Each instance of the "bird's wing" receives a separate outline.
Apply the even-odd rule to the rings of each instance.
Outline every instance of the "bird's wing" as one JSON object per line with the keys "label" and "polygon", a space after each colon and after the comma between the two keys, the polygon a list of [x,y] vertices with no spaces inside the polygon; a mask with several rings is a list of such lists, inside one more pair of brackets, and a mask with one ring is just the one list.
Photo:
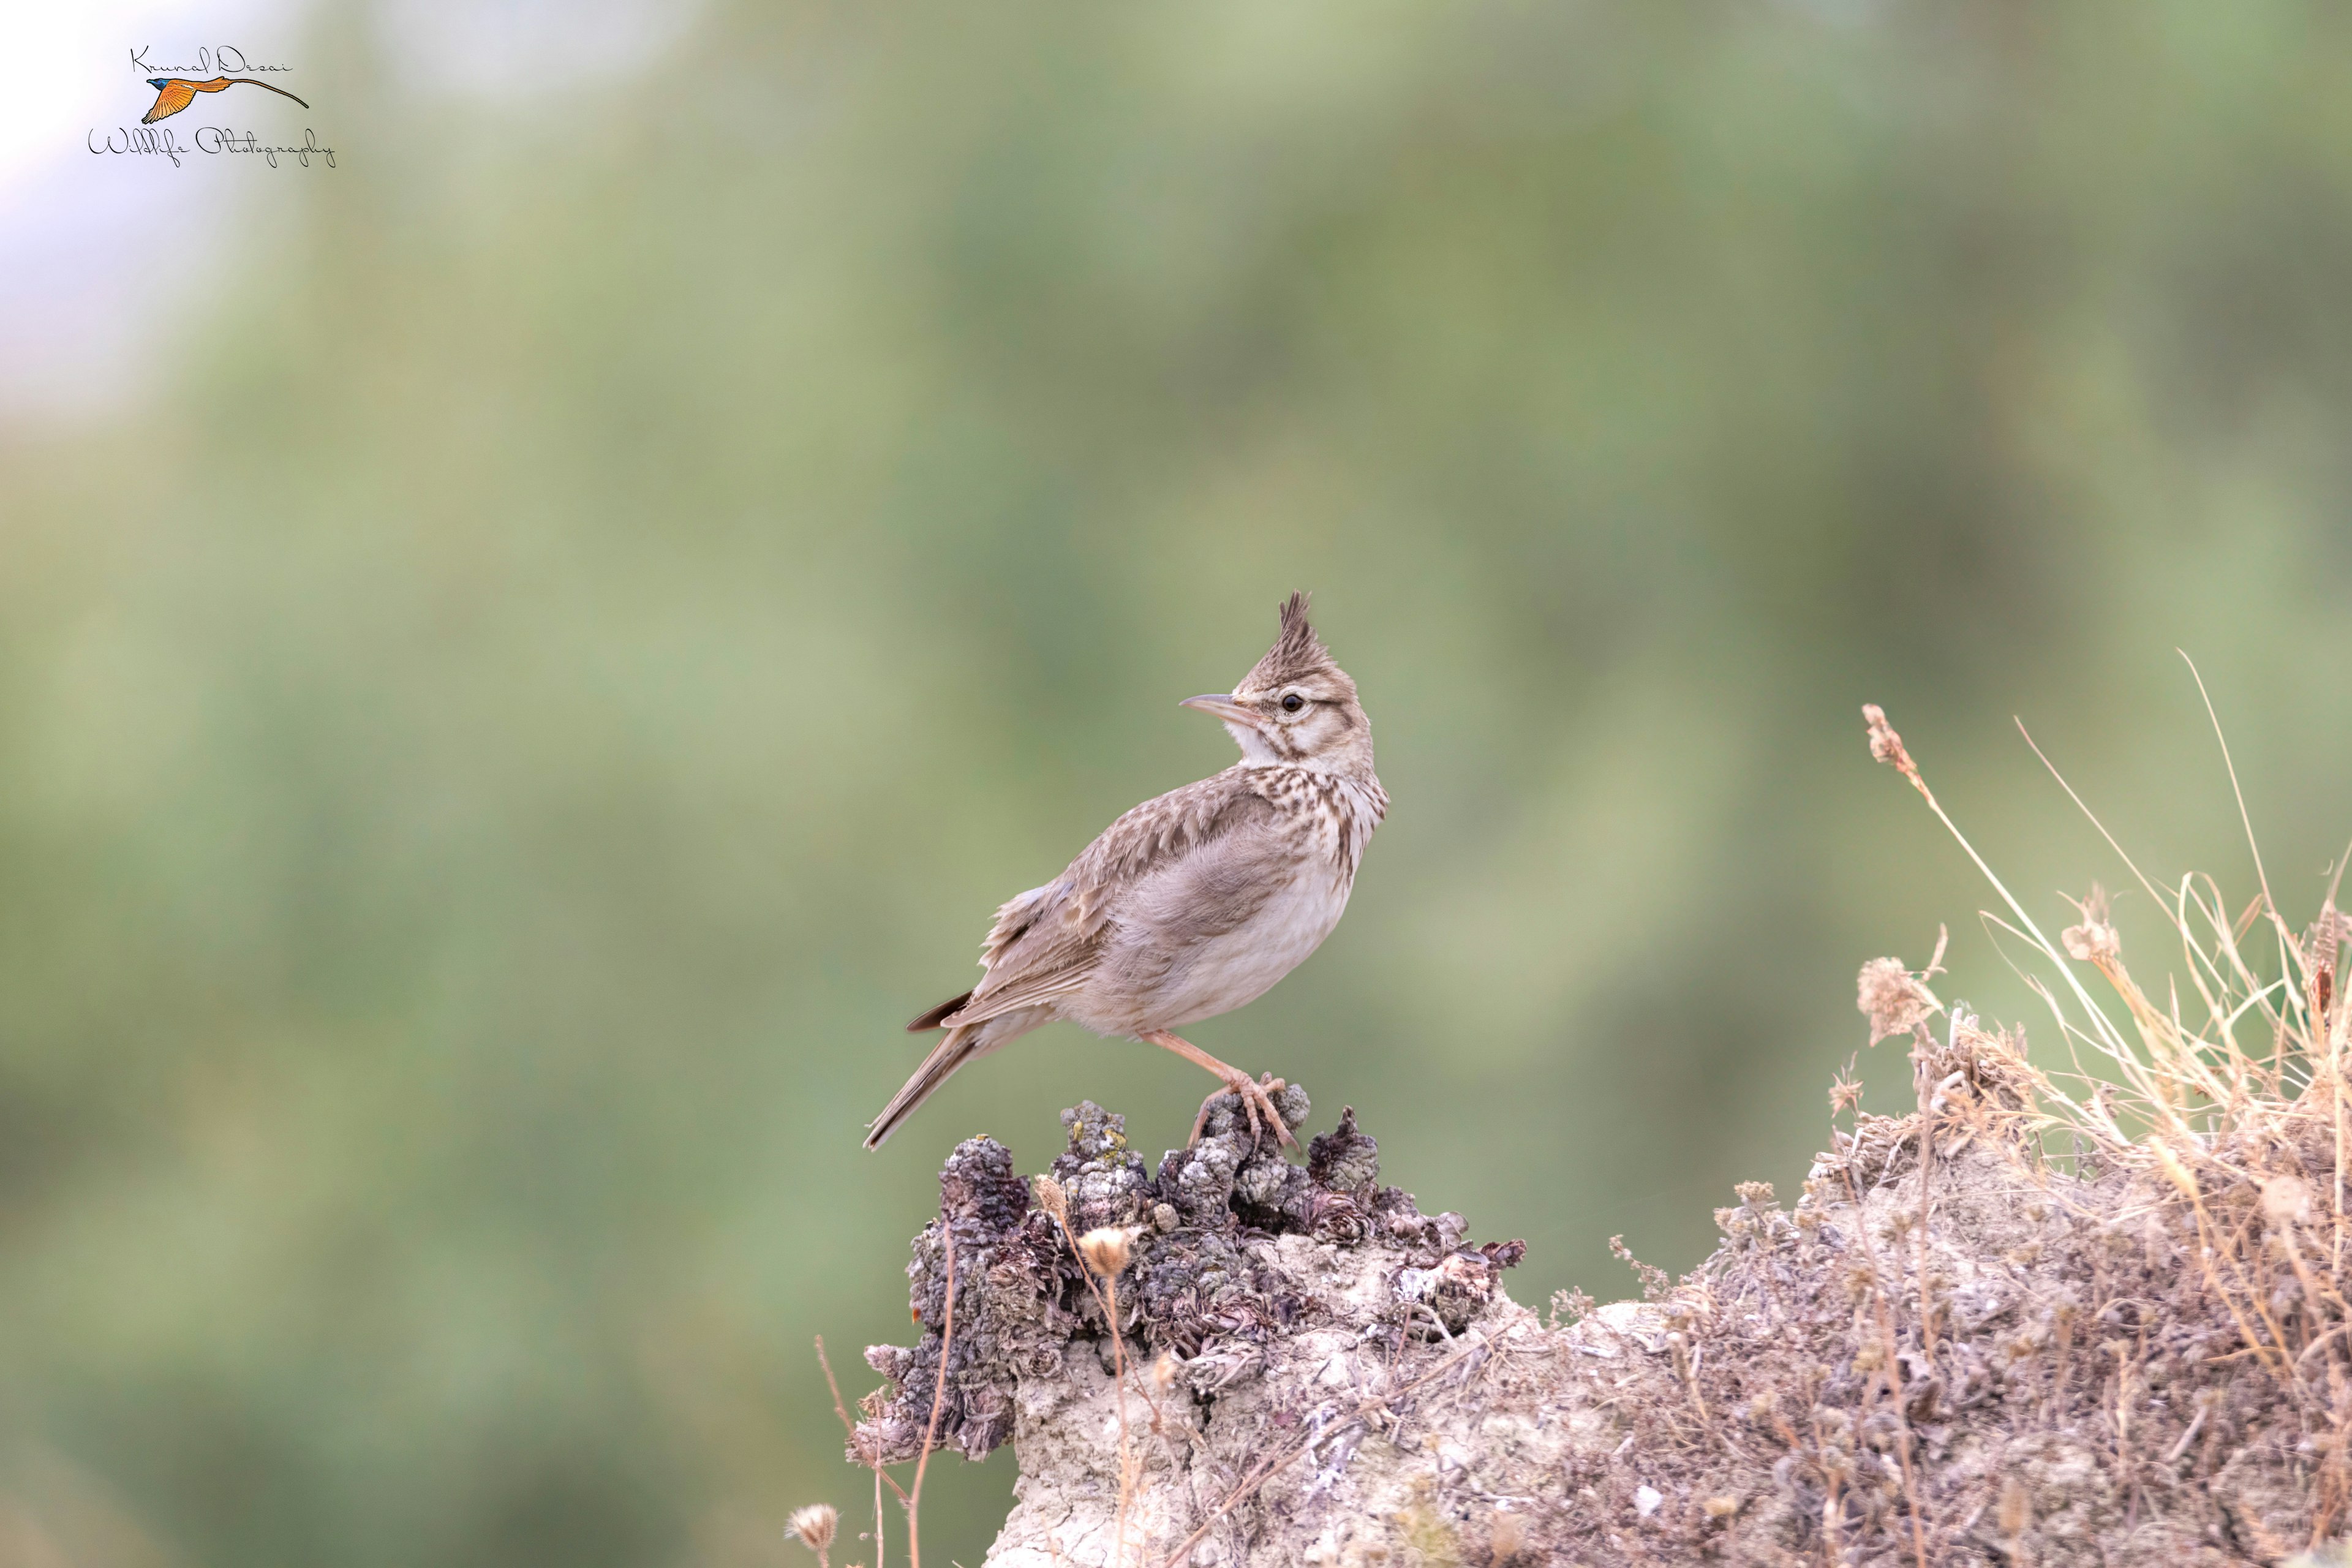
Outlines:
{"label": "bird's wing", "polygon": [[142,119],[142,124],[151,124],[177,113],[188,107],[193,101],[196,89],[194,84],[179,79],[169,79],[159,91],[155,102]]}
{"label": "bird's wing", "polygon": [[1099,956],[1119,893],[1156,872],[1265,816],[1270,808],[1244,769],[1235,768],[1146,802],[1118,818],[1052,883],[1022,895],[1003,906],[982,950],[987,974],[965,1005],[945,1020],[953,1025],[976,1023],[1051,999],[1084,985]]}
{"label": "bird's wing", "polygon": [[992,970],[1004,954],[1034,928],[1038,919],[1066,885],[1063,880],[1023,892],[999,908],[990,932],[982,944],[982,968]]}

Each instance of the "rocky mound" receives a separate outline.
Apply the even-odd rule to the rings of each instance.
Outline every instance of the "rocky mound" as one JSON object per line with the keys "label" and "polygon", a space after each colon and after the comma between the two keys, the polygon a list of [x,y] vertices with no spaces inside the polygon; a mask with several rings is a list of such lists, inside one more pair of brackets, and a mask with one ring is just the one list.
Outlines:
{"label": "rocky mound", "polygon": [[[1519,1243],[1471,1244],[1465,1222],[1378,1184],[1377,1145],[1347,1115],[1295,1166],[1223,1106],[1199,1147],[1166,1155],[1154,1174],[1124,1143],[1121,1119],[1087,1103],[1064,1116],[1071,1143],[1039,1184],[1016,1175],[1010,1152],[984,1138],[961,1144],[942,1171],[942,1215],[915,1241],[912,1304],[926,1331],[918,1345],[867,1352],[893,1386],[868,1398],[850,1458],[864,1465],[914,1458],[927,1432],[975,1458],[1011,1438],[1022,1461],[1017,1503],[988,1560],[1005,1568],[1076,1563],[2276,1563],[2333,1534],[2345,1521],[2343,1420],[2352,1408],[2341,1275],[2311,1196],[2332,1177],[2332,1130],[2321,1110],[2277,1121],[2255,1172],[2226,1190],[2092,1159],[2071,1170],[2044,1158],[2031,1107],[2037,1079],[2012,1047],[1962,1023],[1917,1055],[1928,1110],[1900,1119],[1862,1116],[1821,1159],[1792,1213],[1756,1184],[1717,1215],[1725,1241],[1678,1285],[1648,1269],[1649,1300],[1600,1307],[1568,1292],[1545,1322],[1500,1288]],[[1116,1275],[1099,1279],[1078,1243],[1117,1230]],[[952,1348],[946,1348],[950,1235],[956,1274]],[[1296,1126],[1309,1110],[1296,1088],[1283,1109]]]}

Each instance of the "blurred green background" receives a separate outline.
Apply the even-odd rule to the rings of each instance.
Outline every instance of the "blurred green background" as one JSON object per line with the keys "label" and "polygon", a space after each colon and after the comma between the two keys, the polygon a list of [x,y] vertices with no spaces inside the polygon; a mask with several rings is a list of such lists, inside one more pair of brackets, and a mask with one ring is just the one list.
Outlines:
{"label": "blurred green background", "polygon": [[[964,984],[993,906],[1049,877],[1118,810],[1226,763],[1230,742],[1175,700],[1237,679],[1295,587],[1362,689],[1393,804],[1337,936],[1263,1002],[1192,1033],[1217,1055],[1305,1082],[1320,1128],[1354,1103],[1399,1184],[1532,1249],[1513,1293],[1633,1291],[1606,1239],[1688,1268],[1738,1179],[1796,1184],[1824,1134],[1826,1081],[1864,1040],[1853,971],[1953,931],[1949,994],[2041,1025],[1976,913],[1989,894],[1898,778],[1867,761],[1856,705],[1885,702],[1948,805],[2042,916],[2120,868],[2015,736],[2019,714],[2153,873],[2207,867],[2243,899],[2251,865],[2182,647],[2213,687],[2282,901],[2307,911],[2352,825],[2352,17],[2323,5],[1792,3],[712,5],[633,68],[562,94],[455,100],[404,74],[420,14],[328,2],[303,24],[318,100],[335,105],[341,168],[255,198],[231,267],[174,319],[152,391],[114,414],[0,432],[0,1557],[36,1565],[773,1564],[795,1504],[866,1509],[809,1348],[823,1332],[854,1396],[863,1344],[908,1335],[902,1268],[948,1145],[986,1129],[1036,1169],[1080,1096],[1119,1109],[1150,1154],[1181,1140],[1206,1080],[1166,1054],[1055,1027],[962,1075],[877,1156],[858,1133],[925,1048],[901,1021]],[[1010,1454],[932,1468],[932,1559],[976,1564],[1010,1497]],[[1908,1083],[1894,1046],[1864,1063],[1881,1110]],[[2161,967],[2144,897],[2121,905],[2125,938]]]}

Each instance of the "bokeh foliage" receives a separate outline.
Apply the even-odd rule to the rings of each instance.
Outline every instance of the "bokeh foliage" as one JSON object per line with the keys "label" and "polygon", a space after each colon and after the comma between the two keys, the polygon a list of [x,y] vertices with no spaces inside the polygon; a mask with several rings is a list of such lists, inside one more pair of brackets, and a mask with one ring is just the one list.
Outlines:
{"label": "bokeh foliage", "polygon": [[[1830,1072],[1862,1043],[1853,971],[1954,926],[1952,994],[2035,1022],[1976,911],[1974,875],[1861,742],[1857,704],[1879,700],[2011,884],[2050,900],[2117,870],[2010,729],[2020,713],[2153,870],[2204,866],[2252,891],[2228,788],[2176,646],[2212,681],[2283,900],[2311,900],[2351,823],[2352,18],[2321,5],[1624,4],[716,6],[643,68],[513,108],[446,97],[404,72],[414,14],[326,7],[313,45],[349,150],[334,177],[270,185],[236,271],[177,331],[166,384],[119,420],[0,437],[0,1523],[84,1563],[487,1565],[776,1563],[784,1512],[818,1498],[863,1513],[807,1347],[823,1331],[858,1391],[857,1346],[906,1331],[899,1269],[946,1144],[984,1128],[1041,1163],[1081,1095],[1124,1110],[1147,1150],[1178,1140],[1206,1083],[1163,1054],[1049,1030],[962,1077],[877,1157],[856,1134],[922,1050],[898,1024],[961,986],[994,903],[1049,876],[1118,809],[1225,763],[1225,739],[1174,700],[1236,679],[1297,586],[1366,695],[1395,808],[1329,947],[1261,1004],[1197,1031],[1208,1048],[1358,1107],[1397,1181],[1534,1248],[1513,1289],[1626,1291],[1605,1238],[1686,1268],[1734,1180],[1802,1175]],[[935,1469],[932,1552],[976,1563],[1010,1479]]]}

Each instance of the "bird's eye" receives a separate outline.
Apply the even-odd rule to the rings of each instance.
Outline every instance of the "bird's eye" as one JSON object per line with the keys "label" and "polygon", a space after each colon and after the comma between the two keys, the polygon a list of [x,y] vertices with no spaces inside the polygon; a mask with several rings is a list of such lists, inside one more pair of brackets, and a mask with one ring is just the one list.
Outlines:
{"label": "bird's eye", "polygon": [[1296,712],[1305,705],[1303,698],[1296,692],[1285,695],[1280,704],[1284,710],[1290,712]]}

